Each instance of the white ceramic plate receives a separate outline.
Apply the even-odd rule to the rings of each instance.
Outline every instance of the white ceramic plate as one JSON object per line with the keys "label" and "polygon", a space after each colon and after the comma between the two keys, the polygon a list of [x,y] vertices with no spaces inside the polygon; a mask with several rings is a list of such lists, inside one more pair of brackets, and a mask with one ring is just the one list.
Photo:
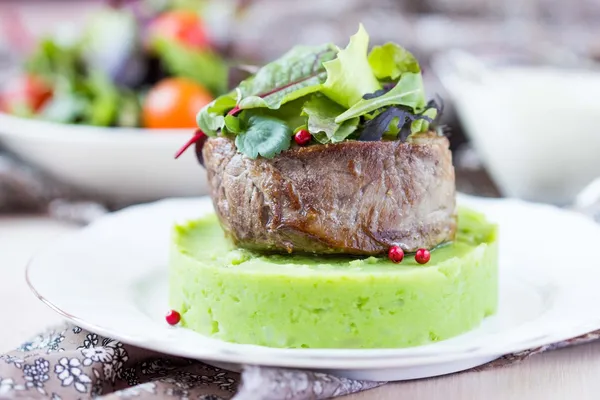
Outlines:
{"label": "white ceramic plate", "polygon": [[267,365],[325,370],[349,377],[377,380],[411,379],[450,373],[485,363],[505,354],[559,341],[600,328],[600,319],[594,307],[600,303],[600,293],[597,289],[600,272],[594,250],[600,241],[600,227],[581,215],[551,207],[512,200],[489,200],[461,197],[459,202],[485,212],[490,219],[500,223],[500,307],[497,315],[487,319],[478,329],[455,338],[430,345],[404,349],[353,350],[349,349],[279,349],[228,343],[206,337],[185,329],[169,327],[164,320],[167,304],[167,257],[172,223],[197,217],[213,210],[209,199],[167,200],[152,204],[133,207],[106,217],[79,232],[64,238],[33,259],[27,270],[28,282],[38,297],[60,313],[83,327],[128,343],[166,353],[222,363]]}
{"label": "white ceramic plate", "polygon": [[196,160],[193,149],[188,150],[179,160],[174,160],[174,153],[193,135],[193,129],[175,129],[153,130],[137,128],[107,128],[69,124],[61,124],[37,120],[20,118],[0,112],[0,143],[30,163],[39,167],[64,182],[86,191],[99,194],[112,201],[125,202],[146,202],[168,197],[198,196],[207,193],[206,175]]}

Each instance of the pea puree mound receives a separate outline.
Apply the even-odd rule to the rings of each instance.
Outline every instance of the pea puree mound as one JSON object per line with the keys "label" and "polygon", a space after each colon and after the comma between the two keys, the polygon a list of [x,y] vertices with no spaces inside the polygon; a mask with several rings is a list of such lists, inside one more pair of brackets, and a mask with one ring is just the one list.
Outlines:
{"label": "pea puree mound", "polygon": [[446,339],[475,328],[485,317],[495,313],[498,299],[497,260],[497,229],[480,214],[463,208],[458,215],[459,225],[456,241],[431,251],[431,261],[425,265],[416,264],[413,255],[407,254],[401,264],[394,264],[386,258],[358,258],[339,256],[296,255],[267,255],[236,248],[225,238],[215,214],[175,227],[170,258],[170,306],[181,313],[183,326],[205,335],[232,342],[290,348],[395,348],[415,346]]}

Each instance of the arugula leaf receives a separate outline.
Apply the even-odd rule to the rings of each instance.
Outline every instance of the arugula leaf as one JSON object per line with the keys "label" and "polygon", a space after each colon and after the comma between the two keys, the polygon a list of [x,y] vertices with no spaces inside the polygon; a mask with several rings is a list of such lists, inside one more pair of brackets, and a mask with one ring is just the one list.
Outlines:
{"label": "arugula leaf", "polygon": [[381,46],[375,46],[371,51],[368,57],[369,63],[376,77],[381,80],[389,78],[395,80],[405,72],[420,73],[420,67],[415,57],[408,51],[402,47],[394,43],[387,43]]}
{"label": "arugula leaf", "polygon": [[241,94],[241,98],[237,105],[241,109],[246,109],[260,107],[265,107],[273,109],[277,109],[283,104],[320,90],[326,76],[326,71],[323,63],[333,59],[338,51],[332,43],[319,46],[296,46],[280,58],[264,66],[252,77],[247,79],[240,83],[239,87]]}
{"label": "arugula leaf", "polygon": [[367,53],[369,41],[369,36],[361,23],[357,33],[351,37],[348,46],[337,54],[337,58],[324,64],[327,74],[327,79],[323,85],[321,92],[336,102],[348,108],[352,106],[362,99],[364,94],[373,92],[381,88],[379,83],[373,73],[369,64],[367,57]]}
{"label": "arugula leaf", "polygon": [[425,96],[421,74],[407,72],[402,75],[396,86],[386,93],[380,96],[366,100],[362,99],[352,107],[336,118],[337,123],[369,113],[383,107],[400,105],[409,107],[416,111],[425,105]]}
{"label": "arugula leaf", "polygon": [[266,158],[271,158],[290,147],[292,131],[283,121],[273,118],[258,116],[251,116],[248,122],[248,127],[246,131],[237,135],[235,139],[235,145],[240,152],[252,159],[256,159],[259,155]]}
{"label": "arugula leaf", "polygon": [[374,98],[379,97],[383,95],[388,92],[392,88],[384,88],[386,87],[383,88],[378,90],[372,93],[368,93],[362,96],[364,100],[369,100]]}
{"label": "arugula leaf", "polygon": [[186,77],[193,80],[206,87],[214,95],[220,95],[226,92],[228,81],[228,67],[221,57],[217,54],[207,50],[200,51],[191,49],[175,41],[164,38],[155,38],[152,43],[152,47],[165,67],[168,72],[173,75]]}
{"label": "arugula leaf", "polygon": [[202,108],[197,115],[197,124],[204,133],[209,136],[216,136],[217,132],[225,126],[225,118],[224,114],[235,107],[237,100],[236,92],[234,91],[226,95],[221,96],[211,102]]}
{"label": "arugula leaf", "polygon": [[414,114],[410,108],[402,106],[395,107],[390,107],[371,120],[367,121],[359,137],[360,141],[376,141],[381,140],[384,134],[390,130],[394,132],[398,130],[398,139],[404,143],[411,133],[411,123],[422,118],[431,122],[430,117],[420,114]]}
{"label": "arugula leaf", "polygon": [[357,129],[358,122],[358,118],[346,121],[341,124],[335,123],[335,118],[344,111],[343,107],[324,96],[315,95],[303,105],[302,114],[308,116],[307,128],[319,143],[339,142],[343,140]]}

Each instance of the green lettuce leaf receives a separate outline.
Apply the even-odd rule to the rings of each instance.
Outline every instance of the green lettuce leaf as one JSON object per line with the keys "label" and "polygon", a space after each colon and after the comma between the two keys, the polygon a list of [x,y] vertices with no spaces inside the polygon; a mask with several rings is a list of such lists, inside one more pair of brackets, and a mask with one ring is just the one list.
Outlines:
{"label": "green lettuce leaf", "polygon": [[410,107],[414,110],[418,110],[424,107],[426,103],[425,98],[425,94],[421,74],[410,73],[408,72],[403,74],[397,84],[388,92],[380,96],[368,99],[362,99],[352,107],[336,118],[337,123],[369,113],[383,107],[394,105],[401,105]]}
{"label": "green lettuce leaf", "polygon": [[236,135],[235,142],[237,150],[251,158],[261,156],[270,158],[290,147],[292,132],[307,128],[315,140],[321,143],[335,143],[351,138],[362,140],[381,140],[383,136],[405,140],[409,134],[428,129],[440,112],[426,104],[422,78],[418,62],[411,53],[399,46],[391,43],[376,47],[368,54],[369,36],[361,24],[356,34],[351,37],[348,46],[341,50],[331,43],[318,46],[296,46],[280,58],[259,69],[256,74],[241,82],[236,90],[220,97],[202,109],[197,116],[198,125],[207,135],[214,136],[221,130],[224,135]]}
{"label": "green lettuce leaf", "polygon": [[304,104],[302,114],[308,116],[307,126],[310,133],[313,134],[324,132],[328,138],[332,138],[341,125],[335,122],[335,118],[340,114],[344,112],[344,108],[326,97],[316,95]]}
{"label": "green lettuce leaf", "polygon": [[359,124],[360,118],[352,118],[354,119],[347,120],[342,123],[331,139],[331,142],[334,143],[340,142],[346,139],[353,133],[357,130]]}
{"label": "green lettuce leaf", "polygon": [[369,41],[369,37],[365,29],[361,24],[357,33],[351,37],[348,46],[337,54],[337,58],[324,64],[327,74],[327,79],[323,85],[321,92],[331,99],[347,108],[351,107],[361,100],[364,94],[371,93],[381,88],[380,84],[374,75],[367,58],[367,53]]}
{"label": "green lettuce leaf", "polygon": [[358,122],[358,118],[346,121],[341,124],[335,123],[335,118],[344,111],[343,107],[328,98],[321,95],[315,95],[303,105],[302,114],[308,116],[307,127],[309,131],[319,143],[339,142],[345,139],[357,129]]}
{"label": "green lettuce leaf", "polygon": [[296,46],[280,58],[264,66],[252,77],[240,83],[239,87],[241,96],[237,106],[241,109],[246,109],[260,107],[265,107],[273,109],[277,109],[283,104],[320,90],[322,84],[326,78],[327,74],[323,63],[333,59],[337,53],[337,49],[332,43],[319,46]]}
{"label": "green lettuce leaf", "polygon": [[346,121],[345,121],[335,133],[332,137],[327,136],[327,134],[323,132],[319,132],[312,135],[315,140],[321,144],[336,143],[340,142],[346,139],[353,133],[357,130],[358,126],[359,120],[358,118]]}
{"label": "green lettuce leaf", "polygon": [[240,119],[241,118],[231,115],[226,115],[224,118],[225,123],[225,127],[229,133],[238,134],[242,132],[243,130],[244,125]]}
{"label": "green lettuce leaf", "polygon": [[237,102],[237,96],[235,90],[226,95],[221,96],[202,108],[197,115],[197,124],[204,133],[209,136],[216,136],[217,132],[225,126],[225,118],[224,114],[235,107]]}
{"label": "green lettuce leaf", "polygon": [[415,57],[408,51],[402,47],[394,43],[387,43],[381,46],[375,46],[371,51],[368,57],[369,63],[376,77],[381,80],[388,79],[395,80],[405,72],[420,73],[420,67]]}
{"label": "green lettuce leaf", "polygon": [[235,139],[235,145],[240,152],[252,159],[256,159],[259,155],[266,158],[271,158],[290,147],[292,131],[285,122],[274,118],[259,116],[253,116],[249,118],[247,130],[237,135]]}

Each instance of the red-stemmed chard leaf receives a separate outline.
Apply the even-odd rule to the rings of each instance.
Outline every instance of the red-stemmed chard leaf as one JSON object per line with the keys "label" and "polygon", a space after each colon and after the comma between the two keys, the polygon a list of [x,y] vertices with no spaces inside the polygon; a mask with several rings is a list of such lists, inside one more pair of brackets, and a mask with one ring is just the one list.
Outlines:
{"label": "red-stemmed chard leaf", "polygon": [[196,151],[196,155],[200,164],[204,167],[204,162],[202,154],[202,148],[207,138],[206,134],[202,130],[198,129],[194,133],[193,137],[189,139],[181,149],[179,149],[175,155],[175,159],[179,158],[187,149],[193,145],[195,145]]}
{"label": "red-stemmed chard leaf", "polygon": [[238,88],[240,96],[237,106],[241,109],[264,107],[272,109],[277,109],[283,104],[319,90],[327,77],[327,73],[323,63],[334,59],[338,52],[337,47],[332,44],[326,44],[319,46],[296,46],[277,60],[270,63],[261,68],[254,76],[240,83]]}
{"label": "red-stemmed chard leaf", "polygon": [[[334,59],[338,51],[337,47],[331,43],[313,47],[305,46],[296,46],[279,59],[263,67],[253,76],[241,82],[236,91],[217,99],[200,111],[197,119],[201,129],[209,136],[214,136],[225,126],[224,111],[227,115],[234,116],[244,109],[265,107],[271,109],[278,109],[284,104],[319,90],[328,75],[322,63]],[[177,153],[177,158],[199,139],[195,136]],[[235,97],[235,103],[231,103]]]}

